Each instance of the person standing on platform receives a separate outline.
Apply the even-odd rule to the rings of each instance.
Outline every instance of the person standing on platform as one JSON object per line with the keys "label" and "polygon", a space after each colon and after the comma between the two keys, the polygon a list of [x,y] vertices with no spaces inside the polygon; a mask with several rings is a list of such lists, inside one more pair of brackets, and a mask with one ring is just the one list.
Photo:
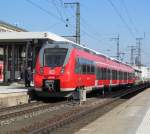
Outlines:
{"label": "person standing on platform", "polygon": [[32,80],[32,74],[31,67],[27,67],[29,68],[25,69],[25,87],[30,87],[30,84]]}

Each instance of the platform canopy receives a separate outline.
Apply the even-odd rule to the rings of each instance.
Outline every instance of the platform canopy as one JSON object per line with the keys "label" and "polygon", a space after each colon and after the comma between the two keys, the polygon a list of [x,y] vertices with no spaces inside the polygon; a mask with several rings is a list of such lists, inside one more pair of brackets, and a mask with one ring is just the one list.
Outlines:
{"label": "platform canopy", "polygon": [[38,39],[36,40],[41,39],[45,39],[55,41],[63,41],[72,43],[70,42],[73,42],[62,37],[52,33],[48,32],[3,32],[1,33],[0,34],[0,42],[7,42],[14,41],[14,42],[23,41],[34,40]]}

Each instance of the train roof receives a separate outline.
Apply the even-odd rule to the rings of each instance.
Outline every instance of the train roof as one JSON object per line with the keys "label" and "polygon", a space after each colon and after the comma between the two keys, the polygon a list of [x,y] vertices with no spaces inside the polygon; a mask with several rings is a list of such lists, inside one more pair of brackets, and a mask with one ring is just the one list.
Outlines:
{"label": "train roof", "polygon": [[116,59],[108,56],[106,55],[89,48],[84,46],[80,44],[78,44],[72,41],[60,36],[50,32],[1,32],[0,35],[0,42],[8,42],[12,41],[16,42],[21,41],[36,40],[36,39],[39,40],[37,39],[49,40],[57,42],[65,42],[70,43],[79,48],[100,56],[104,56],[103,57],[119,63],[123,64],[130,67],[133,67]]}
{"label": "train roof", "polygon": [[60,36],[50,32],[1,32],[0,35],[0,42],[8,42],[12,41],[16,42],[21,41],[25,41],[37,39],[42,39],[46,40],[45,39],[54,41],[59,42],[66,42],[74,44],[76,46],[91,52],[95,54],[103,56],[109,58],[109,57],[103,54],[91,49],[76,43],[72,41]]}

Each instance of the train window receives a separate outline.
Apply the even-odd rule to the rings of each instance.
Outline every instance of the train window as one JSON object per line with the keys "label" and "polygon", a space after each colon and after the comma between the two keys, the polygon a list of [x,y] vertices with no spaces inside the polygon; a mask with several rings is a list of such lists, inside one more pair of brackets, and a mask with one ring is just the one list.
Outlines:
{"label": "train window", "polygon": [[101,68],[102,80],[104,79],[104,73],[103,68]]}
{"label": "train window", "polygon": [[121,80],[121,72],[119,72],[119,80]]}
{"label": "train window", "polygon": [[102,80],[106,79],[105,78],[104,68],[102,68]]}
{"label": "train window", "polygon": [[123,72],[121,72],[121,80],[123,80]]}
{"label": "train window", "polygon": [[54,67],[61,66],[64,64],[65,59],[68,49],[62,48],[46,48],[44,51],[44,66]]}
{"label": "train window", "polygon": [[103,68],[100,68],[101,75],[100,76],[102,81],[103,79]]}
{"label": "train window", "polygon": [[125,79],[124,78],[123,79],[124,75],[122,71],[121,74],[121,80]]}
{"label": "train window", "polygon": [[75,71],[76,73],[89,74],[94,74],[95,73],[95,69],[94,62],[83,58],[77,58],[76,60]]}
{"label": "train window", "polygon": [[87,70],[86,72],[86,65],[84,63],[82,66],[82,73],[85,74],[86,74]]}
{"label": "train window", "polygon": [[94,74],[95,72],[95,66],[93,64],[91,67],[91,73]]}
{"label": "train window", "polygon": [[103,79],[104,80],[106,80],[106,68],[101,69],[104,71],[102,71]]}
{"label": "train window", "polygon": [[118,78],[118,71],[115,70],[115,80],[119,79]]}
{"label": "train window", "polygon": [[112,79],[114,79],[114,70],[112,70]]}
{"label": "train window", "polygon": [[107,80],[107,74],[108,76],[107,72],[107,69],[103,69],[105,70],[105,80]]}
{"label": "train window", "polygon": [[112,70],[110,70],[110,81],[112,78]]}
{"label": "train window", "polygon": [[108,76],[107,77],[108,80],[110,80],[110,69],[108,69],[107,72]]}
{"label": "train window", "polygon": [[130,73],[130,79],[132,79],[132,73]]}
{"label": "train window", "polygon": [[122,73],[123,72],[119,71],[119,80],[122,80]]}
{"label": "train window", "polygon": [[114,69],[114,78],[112,79],[116,80],[116,71]]}
{"label": "train window", "polygon": [[124,80],[127,80],[127,72],[125,72],[124,75]]}
{"label": "train window", "polygon": [[123,72],[123,80],[126,80],[126,72]]}
{"label": "train window", "polygon": [[115,70],[113,70],[113,80],[115,80]]}
{"label": "train window", "polygon": [[94,72],[94,66],[92,64],[90,70],[91,68],[91,74],[95,73]]}
{"label": "train window", "polygon": [[106,78],[105,78],[107,81],[108,77],[108,69],[106,69]]}
{"label": "train window", "polygon": [[95,72],[95,65],[93,61],[90,61],[91,66],[90,70],[91,68],[91,74],[94,74]]}
{"label": "train window", "polygon": [[87,73],[90,74],[91,72],[90,68],[90,64],[88,64],[87,67]]}

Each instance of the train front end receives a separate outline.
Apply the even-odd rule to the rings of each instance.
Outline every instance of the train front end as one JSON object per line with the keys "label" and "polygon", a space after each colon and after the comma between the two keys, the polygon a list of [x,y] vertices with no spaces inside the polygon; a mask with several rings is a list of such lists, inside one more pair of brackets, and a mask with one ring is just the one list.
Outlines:
{"label": "train front end", "polygon": [[68,67],[68,61],[71,49],[68,46],[70,45],[62,44],[45,44],[41,49],[37,58],[35,69],[34,80],[35,90],[37,95],[43,97],[58,97],[62,96],[63,97],[69,93],[64,92],[63,89],[68,89],[68,87],[65,87],[67,82],[67,86],[69,86],[69,77],[70,79],[69,73],[66,73],[66,71]]}

